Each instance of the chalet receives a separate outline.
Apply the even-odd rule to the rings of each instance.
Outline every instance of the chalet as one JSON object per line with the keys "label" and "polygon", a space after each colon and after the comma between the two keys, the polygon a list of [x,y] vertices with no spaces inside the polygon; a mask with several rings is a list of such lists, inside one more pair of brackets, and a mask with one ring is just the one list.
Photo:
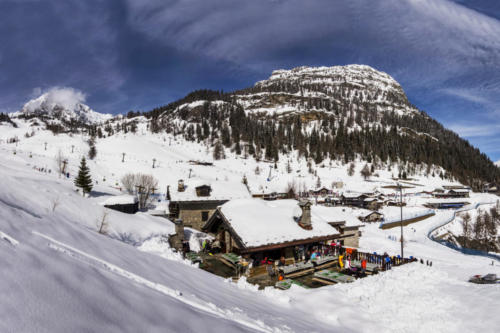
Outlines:
{"label": "chalet", "polygon": [[341,201],[342,205],[349,206],[358,207],[362,208],[365,204],[364,200],[368,197],[367,195],[358,193],[343,193],[341,196]]}
{"label": "chalet", "polygon": [[467,189],[448,189],[450,190],[438,191],[434,191],[433,193],[433,197],[438,198],[468,198],[469,196],[469,190]]}
{"label": "chalet", "polygon": [[137,197],[132,195],[121,195],[117,196],[113,196],[109,198],[103,203],[104,207],[125,213],[130,214],[135,214],[139,209],[139,205]]}
{"label": "chalet", "polygon": [[325,187],[322,187],[315,190],[311,190],[310,193],[311,195],[316,196],[325,197],[331,194],[331,190]]}
{"label": "chalet", "polygon": [[483,185],[482,191],[485,192],[491,193],[495,193],[499,192],[499,190],[500,186],[498,184],[494,183],[487,183]]}
{"label": "chalet", "polygon": [[212,185],[207,182],[197,180],[193,180],[186,184],[183,180],[179,180],[177,190],[170,193],[171,199],[168,207],[169,213],[169,218],[173,220],[182,219],[184,226],[200,230],[216,209],[219,206],[232,199],[237,199],[250,198],[250,194],[244,184],[227,184],[223,181],[219,181]]}
{"label": "chalet", "polygon": [[255,259],[269,258],[278,259],[282,256],[286,258],[292,258],[294,254],[320,244],[328,244],[333,240],[337,240],[345,245],[354,247],[358,245],[360,222],[352,216],[348,218],[344,215],[333,212],[331,207],[319,206],[312,206],[310,202],[291,200],[283,200],[271,202],[255,199],[247,200],[232,200],[219,207],[204,226],[203,230],[210,233],[220,242],[222,251],[226,253],[233,252],[238,254],[251,256]]}
{"label": "chalet", "polygon": [[433,199],[430,199],[423,205],[429,208],[438,209],[460,208],[470,203],[469,201],[468,201],[464,198],[437,198]]}
{"label": "chalet", "polygon": [[359,214],[359,219],[364,222],[378,222],[382,221],[384,216],[382,213],[375,211],[367,211],[369,212],[365,212],[360,215]]}
{"label": "chalet", "polygon": [[369,209],[372,210],[378,210],[383,204],[383,202],[378,200],[377,198],[373,198],[367,197],[369,198],[365,198],[363,204],[363,208]]}

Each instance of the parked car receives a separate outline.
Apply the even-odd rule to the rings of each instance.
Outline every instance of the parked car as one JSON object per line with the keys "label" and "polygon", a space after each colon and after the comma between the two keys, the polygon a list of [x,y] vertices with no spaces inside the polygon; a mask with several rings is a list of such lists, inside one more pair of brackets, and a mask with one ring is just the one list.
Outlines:
{"label": "parked car", "polygon": [[500,283],[500,279],[499,278],[498,279],[496,274],[488,274],[483,276],[479,275],[475,275],[469,279],[469,283],[470,282],[478,284],[493,284]]}

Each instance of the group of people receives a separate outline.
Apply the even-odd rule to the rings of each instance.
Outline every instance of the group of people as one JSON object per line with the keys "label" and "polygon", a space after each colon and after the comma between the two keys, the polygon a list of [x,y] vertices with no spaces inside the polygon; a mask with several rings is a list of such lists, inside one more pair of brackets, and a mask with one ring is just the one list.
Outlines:
{"label": "group of people", "polygon": [[211,254],[212,253],[220,253],[221,251],[221,245],[220,241],[216,239],[216,240],[213,241],[209,239],[203,239],[202,244],[202,252]]}

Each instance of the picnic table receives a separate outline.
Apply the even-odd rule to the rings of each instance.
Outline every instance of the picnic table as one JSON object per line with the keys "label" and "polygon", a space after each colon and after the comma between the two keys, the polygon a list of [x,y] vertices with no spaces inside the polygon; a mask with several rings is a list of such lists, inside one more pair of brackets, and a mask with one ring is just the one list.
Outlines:
{"label": "picnic table", "polygon": [[233,268],[237,268],[239,263],[240,263],[241,257],[233,253],[225,253],[220,256],[220,260],[225,264]]}
{"label": "picnic table", "polygon": [[311,259],[311,261],[316,269],[324,268],[328,266],[334,265],[337,262],[338,258],[339,257],[335,256],[327,255],[329,256],[325,256],[317,257],[313,259]]}
{"label": "picnic table", "polygon": [[291,264],[293,265],[282,266],[278,268],[285,276],[290,277],[295,277],[307,274],[313,271],[314,271],[314,267],[313,263],[309,262],[305,263],[306,262],[298,262],[300,263]]}
{"label": "picnic table", "polygon": [[286,290],[290,288],[292,286],[290,285],[295,285],[299,286],[303,288],[309,289],[309,287],[308,287],[302,283],[291,279],[285,279],[281,281],[280,281],[275,284],[275,287],[279,289]]}
{"label": "picnic table", "polygon": [[354,277],[337,272],[330,270],[322,270],[314,273],[313,281],[319,282],[325,284],[346,283],[354,282],[355,278]]}

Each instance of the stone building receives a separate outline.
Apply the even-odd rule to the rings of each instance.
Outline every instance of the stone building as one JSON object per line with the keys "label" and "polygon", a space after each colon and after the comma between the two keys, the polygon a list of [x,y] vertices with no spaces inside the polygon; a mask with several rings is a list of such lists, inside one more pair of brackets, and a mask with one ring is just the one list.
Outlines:
{"label": "stone building", "polygon": [[173,220],[181,219],[185,227],[190,227],[200,231],[205,223],[215,211],[217,207],[232,199],[250,198],[250,195],[246,187],[242,184],[236,184],[223,181],[218,181],[212,185],[206,181],[194,180],[185,183],[183,180],[179,180],[177,190],[170,193],[171,199],[169,205],[169,218]]}

